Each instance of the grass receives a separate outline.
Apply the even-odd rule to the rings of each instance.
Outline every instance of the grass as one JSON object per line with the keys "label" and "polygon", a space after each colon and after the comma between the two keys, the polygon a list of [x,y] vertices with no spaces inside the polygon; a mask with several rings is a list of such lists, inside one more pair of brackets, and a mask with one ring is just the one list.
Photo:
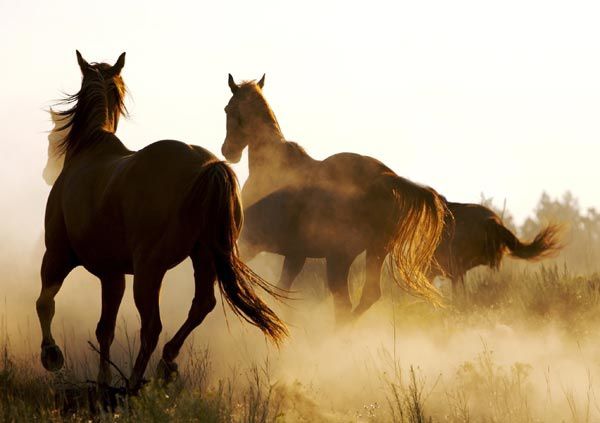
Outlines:
{"label": "grass", "polygon": [[50,375],[37,371],[30,361],[19,361],[8,358],[6,349],[0,372],[2,395],[0,406],[4,422],[38,421],[67,422],[96,421],[153,422],[181,421],[186,422],[225,422],[264,423],[277,421],[282,416],[280,408],[282,398],[269,379],[268,367],[253,366],[246,372],[247,380],[239,385],[234,379],[220,380],[213,386],[206,385],[207,370],[211,367],[207,350],[191,356],[187,374],[176,382],[166,385],[154,380],[147,385],[139,396],[133,397],[121,396],[113,409],[98,394],[98,389],[95,385],[78,381],[75,377],[69,382],[64,380],[64,374]]}
{"label": "grass", "polygon": [[[344,335],[330,334],[333,350],[321,349],[321,342],[312,340],[306,354],[296,354],[290,362],[285,351],[270,353],[270,359],[251,357],[242,366],[235,360],[228,375],[212,367],[215,360],[207,348],[190,346],[180,367],[182,372],[178,380],[166,387],[156,381],[149,383],[138,397],[122,398],[112,409],[98,396],[95,385],[84,382],[95,374],[96,358],[93,352],[67,349],[67,368],[56,376],[41,370],[36,354],[12,354],[12,341],[23,343],[22,339],[10,339],[5,329],[2,339],[0,365],[0,414],[6,422],[37,421],[68,422],[98,421],[149,422],[246,422],[250,423],[298,421],[357,422],[525,422],[551,421],[592,422],[600,418],[600,408],[596,393],[600,368],[586,351],[600,323],[600,276],[595,274],[584,276],[574,274],[563,266],[541,266],[536,269],[507,265],[500,273],[476,269],[468,278],[466,292],[450,301],[447,308],[437,309],[398,293],[388,280],[384,282],[385,301],[365,316],[365,322]],[[514,356],[494,350],[493,344],[515,338],[516,348],[530,348],[537,334],[554,333],[560,346],[586,344],[556,355],[558,362],[588,373],[583,378],[570,380],[570,374],[539,365],[549,348],[543,341],[532,359],[516,350]],[[291,368],[304,360],[326,363],[312,377]],[[131,363],[137,339],[125,329],[125,343],[122,363]],[[383,352],[379,358],[357,352],[367,345],[375,346]],[[359,357],[338,374],[332,371],[354,355]],[[468,335],[464,350],[452,342]],[[418,359],[432,352],[436,353],[434,359],[420,363]],[[328,385],[323,381],[330,372],[334,375]],[[218,362],[227,361],[227,356],[218,356]],[[368,325],[369,318],[376,319],[376,323]],[[493,334],[479,336],[477,331]],[[417,352],[411,356],[410,347]]]}

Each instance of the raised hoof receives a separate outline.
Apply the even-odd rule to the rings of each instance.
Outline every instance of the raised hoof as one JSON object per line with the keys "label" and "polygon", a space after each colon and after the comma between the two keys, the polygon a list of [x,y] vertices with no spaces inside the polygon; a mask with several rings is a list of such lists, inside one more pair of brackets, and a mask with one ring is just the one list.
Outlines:
{"label": "raised hoof", "polygon": [[157,376],[162,380],[166,382],[170,382],[176,379],[178,375],[178,365],[174,362],[168,362],[161,358],[157,366]]}
{"label": "raised hoof", "polygon": [[64,358],[62,353],[59,347],[55,344],[52,345],[42,346],[41,357],[41,361],[45,369],[49,371],[55,372],[59,370],[63,367],[64,363]]}

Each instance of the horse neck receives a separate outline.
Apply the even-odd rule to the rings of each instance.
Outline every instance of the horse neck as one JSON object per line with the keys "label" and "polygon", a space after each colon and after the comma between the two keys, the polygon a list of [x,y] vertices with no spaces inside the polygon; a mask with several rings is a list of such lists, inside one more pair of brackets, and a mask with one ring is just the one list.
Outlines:
{"label": "horse neck", "polygon": [[106,131],[102,129],[98,129],[91,135],[98,138],[86,148],[71,154],[67,153],[64,160],[65,166],[75,161],[82,159],[86,160],[90,157],[92,157],[96,160],[100,160],[103,158],[108,157],[123,156],[131,153],[114,133]]}
{"label": "horse neck", "polygon": [[257,131],[258,134],[248,146],[248,154],[249,170],[250,174],[267,170],[277,163],[283,151],[285,140],[279,128],[275,126],[262,127],[261,130]]}

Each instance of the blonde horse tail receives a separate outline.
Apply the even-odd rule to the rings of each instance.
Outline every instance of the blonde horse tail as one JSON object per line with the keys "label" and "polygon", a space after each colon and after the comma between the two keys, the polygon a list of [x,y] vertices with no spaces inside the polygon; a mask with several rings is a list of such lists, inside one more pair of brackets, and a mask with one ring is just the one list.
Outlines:
{"label": "blonde horse tail", "polygon": [[447,210],[444,199],[432,188],[421,186],[401,177],[396,176],[393,183],[394,203],[394,217],[396,222],[389,247],[392,273],[399,286],[412,294],[423,298],[436,305],[442,305],[442,298],[440,293],[430,282],[426,276],[431,266],[435,252],[440,241],[444,227],[444,222]]}

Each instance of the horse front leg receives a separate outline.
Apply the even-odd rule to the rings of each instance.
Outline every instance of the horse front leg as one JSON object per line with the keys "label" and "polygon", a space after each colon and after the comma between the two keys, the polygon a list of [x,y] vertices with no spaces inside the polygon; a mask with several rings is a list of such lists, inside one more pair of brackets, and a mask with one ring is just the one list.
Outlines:
{"label": "horse front leg", "polygon": [[68,252],[59,252],[55,250],[47,250],[44,255],[41,270],[41,279],[42,285],[40,294],[36,302],[36,308],[42,332],[41,355],[41,361],[45,369],[49,371],[58,371],[64,366],[64,357],[60,349],[56,344],[51,331],[51,325],[55,312],[55,303],[54,298],[59,291],[66,277],[76,264]]}
{"label": "horse front leg", "polygon": [[216,299],[214,293],[214,283],[216,279],[216,272],[213,256],[207,251],[202,251],[191,254],[194,270],[195,290],[195,294],[186,320],[172,339],[165,344],[161,361],[159,362],[157,371],[162,378],[167,381],[171,379],[173,374],[177,372],[177,366],[174,360],[178,355],[185,340],[194,329],[201,324],[204,319],[214,308],[216,304]]}
{"label": "horse front leg", "polygon": [[162,329],[162,325],[160,317],[159,300],[159,295],[161,284],[165,271],[156,269],[145,268],[138,270],[139,266],[136,266],[133,285],[134,301],[139,313],[141,322],[140,341],[141,345],[137,356],[129,383],[129,389],[133,392],[138,391],[142,384],[144,373],[151,355],[155,349]]}
{"label": "horse front leg", "polygon": [[352,306],[350,301],[348,285],[348,275],[352,259],[345,256],[337,256],[331,256],[326,258],[327,264],[327,276],[328,286],[333,296],[336,327],[341,327],[350,321],[351,317],[351,310]]}
{"label": "horse front leg", "polygon": [[102,307],[101,316],[96,329],[96,335],[100,348],[100,356],[99,371],[97,380],[100,385],[110,385],[112,381],[112,375],[109,362],[110,358],[110,348],[114,338],[117,314],[125,291],[125,275],[116,275],[114,276],[101,277],[102,303]]}
{"label": "horse front leg", "polygon": [[278,287],[284,290],[289,290],[297,277],[301,271],[306,261],[306,257],[300,256],[291,256],[287,255],[289,256],[285,256],[281,274],[279,282]]}
{"label": "horse front leg", "polygon": [[381,286],[380,282],[382,265],[385,257],[385,252],[382,250],[374,250],[368,249],[366,252],[366,279],[359,304],[354,311],[354,315],[358,317],[372,306],[376,302],[381,298]]}

